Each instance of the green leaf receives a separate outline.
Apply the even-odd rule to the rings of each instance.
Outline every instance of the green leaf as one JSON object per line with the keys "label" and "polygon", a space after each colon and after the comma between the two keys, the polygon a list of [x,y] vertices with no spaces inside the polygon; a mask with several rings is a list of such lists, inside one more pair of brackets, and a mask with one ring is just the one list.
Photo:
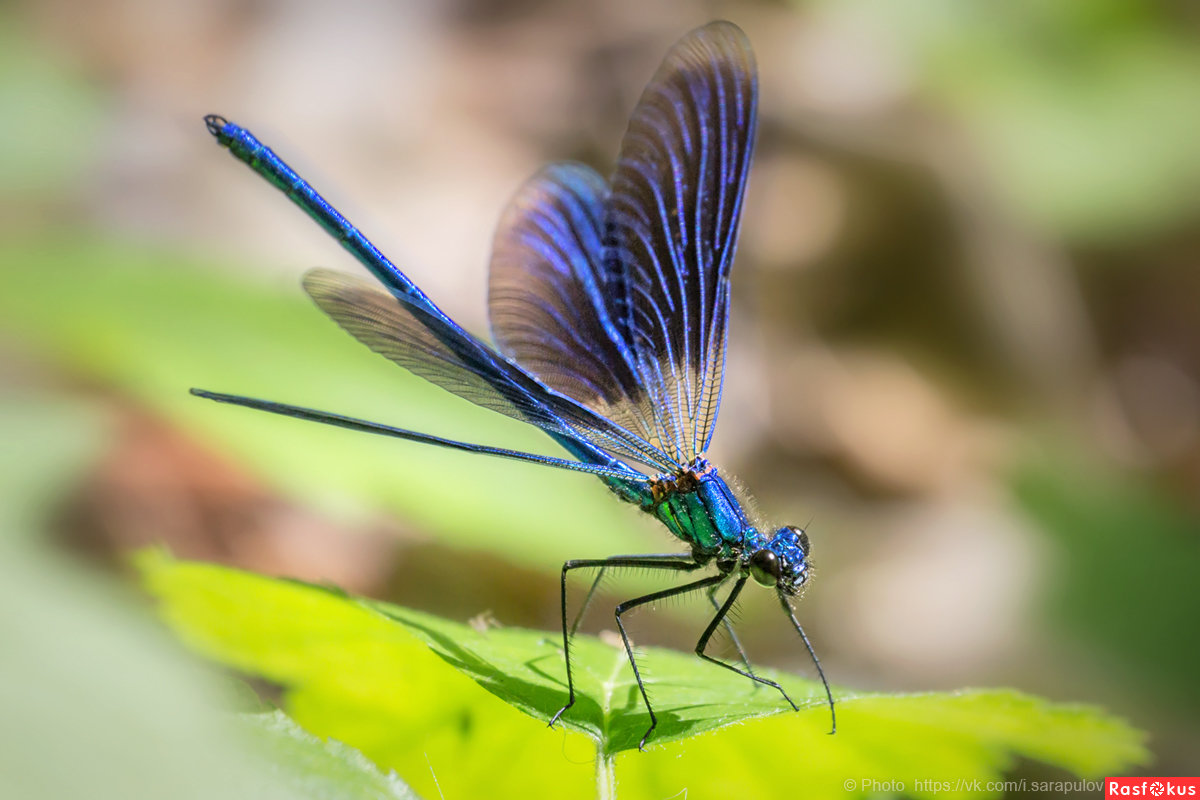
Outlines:
{"label": "green leaf", "polygon": [[[579,701],[562,721],[567,732],[547,730],[545,723],[565,701],[562,655],[556,635],[516,629],[477,629],[388,604],[350,598],[328,589],[251,575],[210,565],[178,562],[157,551],[138,558],[146,585],[161,601],[164,618],[194,647],[211,658],[285,685],[291,713],[310,730],[348,742],[430,795],[432,769],[447,796],[547,794],[557,797],[589,797],[591,774],[581,768],[588,752],[576,730],[592,740],[602,765],[635,746],[649,723],[622,651],[594,638],[579,636],[576,649]],[[850,795],[886,795],[868,781],[900,780],[909,796],[954,796],[954,792],[922,790],[916,779],[995,781],[1016,756],[1037,759],[1087,777],[1119,770],[1145,759],[1140,732],[1094,708],[1057,705],[1007,689],[888,696],[838,689],[839,732],[831,737],[820,685],[792,676],[763,671],[784,684],[803,710],[787,713],[778,694],[684,654],[647,647],[642,658],[661,723],[647,753],[632,752],[615,758],[621,797],[665,797],[686,790],[689,797],[789,795],[800,785],[819,796],[842,792],[849,778],[861,782]]]}
{"label": "green leaf", "polygon": [[1011,0],[1001,3],[924,0],[900,4],[870,0],[824,4],[833,13],[846,15],[856,25],[868,24],[887,45],[906,54],[926,98],[961,123],[992,182],[1019,215],[1058,236],[1093,244],[1128,242],[1190,224],[1196,217],[1200,159],[1196,158],[1195,142],[1200,134],[1200,108],[1192,101],[1200,84],[1200,62],[1192,30],[1164,6],[1120,0]]}
{"label": "green leaf", "polygon": [[10,219],[32,220],[46,201],[57,202],[80,191],[80,176],[88,172],[104,149],[99,133],[103,130],[104,104],[96,82],[80,67],[74,70],[63,67],[66,62],[41,40],[13,22],[14,10],[0,9],[0,117],[7,123],[0,127],[0,190]]}
{"label": "green leaf", "polygon": [[1070,564],[1051,585],[1046,618],[1055,628],[1054,635],[1086,644],[1105,663],[1122,670],[1128,685],[1159,700],[1166,708],[1200,710],[1200,683],[1196,679],[1196,664],[1200,662],[1200,632],[1194,623],[1194,610],[1200,607],[1200,586],[1195,579],[1195,565],[1200,562],[1200,517],[1140,476],[1107,469],[1083,454],[1066,450],[1028,454],[1011,476],[1013,488],[1019,503],[1042,528],[1070,553]]}
{"label": "green leaf", "polygon": [[0,438],[9,457],[0,457],[0,544],[4,544],[9,537],[32,536],[40,532],[45,522],[70,488],[82,480],[86,471],[99,457],[108,441],[109,425],[101,410],[78,398],[66,398],[43,392],[10,393],[0,391]]}
{"label": "green leaf", "polygon": [[272,782],[291,790],[296,797],[380,800],[391,798],[398,800],[418,800],[418,796],[393,773],[384,774],[358,751],[337,741],[320,739],[305,731],[280,710],[269,713],[242,714],[240,722],[252,732],[264,755],[269,754],[275,762],[288,767],[271,774]]}
{"label": "green leaf", "polygon": [[[353,745],[382,767],[394,769],[425,796],[463,797],[522,796],[587,797],[593,782],[592,748],[584,737],[548,729],[490,694],[465,675],[452,668],[405,628],[355,601],[328,590],[203,564],[176,562],[159,552],[147,551],[137,559],[147,586],[161,600],[164,618],[191,646],[212,659],[286,686],[286,708],[308,731]],[[472,633],[470,628],[446,622],[444,629],[451,638]]]}
{"label": "green leaf", "polygon": [[225,711],[236,703],[227,682],[202,669],[165,636],[128,588],[34,546],[35,536],[0,536],[0,761],[0,797],[39,800],[86,798],[93,800],[198,800],[217,797],[223,800],[374,800],[416,798],[395,776],[387,775],[347,745],[320,741],[290,724],[282,714],[236,714]]}

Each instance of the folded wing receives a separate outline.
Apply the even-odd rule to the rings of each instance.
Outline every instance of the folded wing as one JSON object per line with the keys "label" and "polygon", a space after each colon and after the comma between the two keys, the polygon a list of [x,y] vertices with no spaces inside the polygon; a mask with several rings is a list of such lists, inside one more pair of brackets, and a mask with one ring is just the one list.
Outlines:
{"label": "folded wing", "polygon": [[[408,370],[480,406],[541,427],[563,443],[582,442],[592,446],[586,453],[572,447],[574,454],[592,463],[612,466],[614,454],[659,469],[667,468],[660,454],[636,436],[564,396],[555,393],[520,368],[453,323],[428,303],[408,303],[364,280],[339,272],[317,268],[304,276],[304,288],[320,308],[360,342]],[[636,471],[629,469],[630,477],[640,477]]]}
{"label": "folded wing", "polygon": [[715,23],[686,35],[669,53],[638,104],[625,137],[611,191],[600,176],[584,165],[554,164],[533,177],[515,196],[497,230],[491,265],[489,308],[493,335],[502,351],[554,389],[608,418],[658,451],[672,470],[690,463],[707,448],[716,419],[722,385],[728,311],[728,284],[755,127],[756,83],[753,55],[742,32],[730,23]]}
{"label": "folded wing", "polygon": [[489,315],[493,336],[501,352],[520,363],[549,387],[576,400],[648,441],[654,437],[648,398],[628,347],[616,332],[605,301],[601,237],[608,187],[598,173],[583,165],[566,163],[550,165],[531,178],[513,198],[496,231],[489,277]]}
{"label": "folded wing", "polygon": [[729,296],[729,274],[735,252],[743,194],[752,156],[756,119],[757,89],[754,56],[742,31],[731,23],[717,22],[690,33],[671,50],[641,98],[624,139],[607,206],[604,265],[606,301],[618,335],[632,353],[653,411],[651,440],[675,460],[688,463],[708,447],[717,415],[723,379]]}

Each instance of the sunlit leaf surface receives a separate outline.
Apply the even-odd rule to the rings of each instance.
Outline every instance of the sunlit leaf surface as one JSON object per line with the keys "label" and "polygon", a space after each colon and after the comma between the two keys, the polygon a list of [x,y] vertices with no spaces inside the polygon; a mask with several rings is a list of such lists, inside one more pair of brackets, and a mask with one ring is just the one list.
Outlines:
{"label": "sunlit leaf surface", "polygon": [[[477,629],[388,604],[354,599],[330,589],[260,577],[215,566],[180,562],[154,551],[139,560],[147,586],[161,601],[164,617],[195,648],[212,658],[286,686],[289,710],[310,730],[348,742],[429,795],[434,773],[448,795],[548,792],[559,798],[591,795],[591,750],[581,736],[546,729],[544,722],[562,705],[565,695],[561,651],[553,634],[515,629]],[[621,797],[663,797],[687,790],[689,797],[720,797],[737,789],[755,796],[790,795],[798,785],[810,787],[816,796],[842,792],[851,778],[858,782],[851,794],[884,795],[871,781],[899,780],[913,796],[945,796],[940,790],[920,791],[917,778],[996,780],[1017,755],[1039,760],[1083,776],[1100,776],[1144,759],[1140,732],[1092,707],[1055,705],[1008,689],[910,695],[859,694],[839,688],[839,732],[831,737],[817,684],[775,673],[802,705],[801,713],[783,712],[778,695],[684,654],[650,648],[645,651],[649,687],[662,721],[648,753],[628,752],[616,760]],[[622,652],[599,640],[580,636],[578,646],[580,699],[564,725],[591,738],[600,752],[612,754],[634,749],[648,722]]]}

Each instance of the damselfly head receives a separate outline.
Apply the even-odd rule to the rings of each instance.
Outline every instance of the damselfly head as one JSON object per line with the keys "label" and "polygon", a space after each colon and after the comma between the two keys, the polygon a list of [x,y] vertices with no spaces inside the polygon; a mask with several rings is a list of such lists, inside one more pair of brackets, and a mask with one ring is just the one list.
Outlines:
{"label": "damselfly head", "polygon": [[786,594],[796,594],[807,579],[809,567],[808,560],[810,549],[809,539],[805,531],[795,526],[784,526],[775,532],[765,545],[751,554],[748,563],[750,574],[759,585],[778,588]]}

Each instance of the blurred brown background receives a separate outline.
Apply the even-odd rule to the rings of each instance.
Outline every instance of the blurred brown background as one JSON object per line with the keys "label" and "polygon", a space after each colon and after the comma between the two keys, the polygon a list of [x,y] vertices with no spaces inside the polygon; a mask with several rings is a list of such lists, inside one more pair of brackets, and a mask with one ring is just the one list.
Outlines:
{"label": "blurred brown background", "polygon": [[[712,458],[747,484],[766,518],[808,527],[819,572],[800,609],[831,678],[844,686],[904,690],[1004,684],[1063,700],[1103,704],[1151,732],[1155,774],[1195,774],[1200,750],[1200,581],[1200,53],[1196,4],[1124,0],[745,3],[187,2],[41,0],[0,6],[0,364],[6,493],[12,509],[36,497],[43,512],[20,523],[37,539],[111,567],[125,550],[160,540],[180,554],[337,584],[462,619],[487,612],[504,625],[557,626],[556,563],[572,557],[670,548],[660,531],[611,500],[594,480],[301,426],[187,398],[190,385],[302,403],[472,441],[552,450],[547,440],[395,374],[305,306],[297,276],[315,264],[357,269],[335,243],[211,141],[199,118],[214,111],[250,128],[325,193],[456,320],[482,333],[490,232],[512,191],[544,162],[572,158],[609,171],[629,112],[667,47],[684,32],[717,17],[742,25],[759,55],[760,135],[742,226],[725,397]],[[763,597],[751,597],[741,623],[755,660],[804,670],[802,652]],[[705,609],[700,601],[638,616],[636,638],[690,649]],[[613,601],[644,584],[629,578],[607,585]],[[71,469],[34,469],[60,450]]]}

